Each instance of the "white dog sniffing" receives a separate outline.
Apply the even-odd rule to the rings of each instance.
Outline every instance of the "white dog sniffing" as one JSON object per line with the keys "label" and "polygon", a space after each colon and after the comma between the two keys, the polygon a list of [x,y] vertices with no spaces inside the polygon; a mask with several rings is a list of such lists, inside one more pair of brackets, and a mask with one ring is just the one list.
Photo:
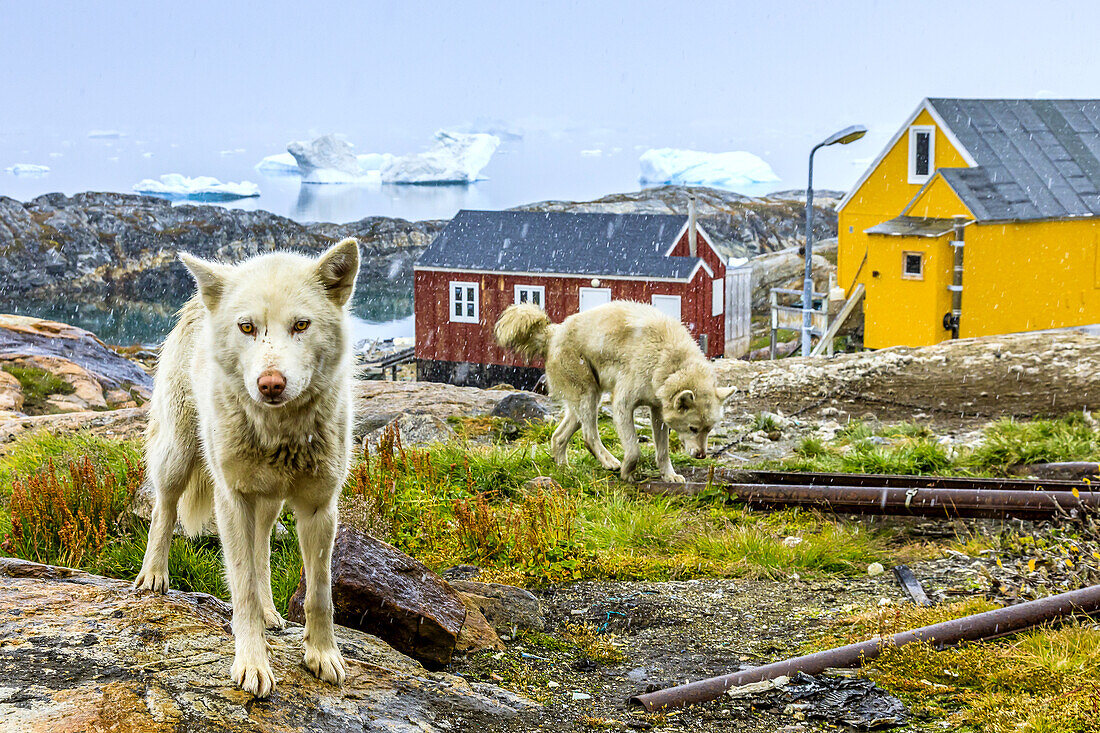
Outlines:
{"label": "white dog sniffing", "polygon": [[358,243],[346,238],[316,259],[289,253],[269,253],[231,266],[179,255],[198,285],[198,293],[180,310],[179,321],[163,345],[156,373],[147,434],[147,465],[157,495],[146,550],[136,587],[165,592],[168,587],[168,556],[177,514],[188,533],[197,533],[213,511],[216,517],[232,597],[235,652],[232,675],[237,685],[259,697],[269,696],[276,682],[268,661],[264,630],[285,625],[273,604],[270,580],[270,532],[285,502],[294,510],[306,577],[304,663],[319,678],[338,685],[344,681],[344,665],[333,634],[330,567],[340,492],[348,470],[351,441],[351,361],[347,309],[359,268]]}
{"label": "white dog sniffing", "polygon": [[[685,482],[672,466],[669,453],[669,429],[677,431],[686,452],[700,458],[706,455],[708,435],[722,415],[722,404],[735,389],[718,387],[713,369],[685,327],[647,304],[619,300],[567,317],[561,324],[553,324],[545,312],[530,303],[509,306],[494,326],[499,345],[532,356],[545,358],[549,392],[564,403],[564,417],[550,440],[556,463],[565,464],[567,443],[579,427],[587,447],[607,470],[619,470],[622,480],[632,480],[641,453],[634,425],[634,410],[641,405],[650,409],[658,469],[664,481]],[[625,453],[621,462],[602,445],[597,426],[601,396],[610,392],[614,423]]]}

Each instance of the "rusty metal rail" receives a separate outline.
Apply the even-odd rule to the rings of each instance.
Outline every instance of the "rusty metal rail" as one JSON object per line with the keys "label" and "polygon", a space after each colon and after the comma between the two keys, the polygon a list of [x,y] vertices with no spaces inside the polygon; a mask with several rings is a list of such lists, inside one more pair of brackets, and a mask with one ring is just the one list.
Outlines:
{"label": "rusty metal rail", "polygon": [[[995,489],[927,488],[734,483],[713,484],[741,502],[756,507],[779,508],[798,506],[840,513],[903,515],[952,518],[960,517],[1040,519],[1080,510],[1085,507],[1100,511],[1100,492]],[[649,493],[694,494],[702,492],[709,485],[702,483],[686,483],[649,482],[641,487]]]}
{"label": "rusty metal rail", "polygon": [[818,674],[829,668],[852,668],[877,657],[886,646],[899,646],[918,641],[933,643],[937,648],[944,648],[965,642],[986,640],[1023,630],[1075,614],[1094,614],[1100,611],[1100,585],[899,633],[887,638],[879,638],[790,659],[738,672],[632,697],[628,702],[640,705],[650,712],[666,708],[677,707],[717,699],[730,688],[800,672]]}

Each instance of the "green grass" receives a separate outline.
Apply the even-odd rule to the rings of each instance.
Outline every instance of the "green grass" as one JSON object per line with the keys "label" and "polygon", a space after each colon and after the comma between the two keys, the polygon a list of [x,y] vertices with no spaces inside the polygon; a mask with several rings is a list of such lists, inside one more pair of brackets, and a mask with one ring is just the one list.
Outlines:
{"label": "green grass", "polygon": [[48,411],[49,406],[46,400],[52,394],[71,394],[76,390],[72,385],[49,372],[41,368],[28,366],[6,365],[2,369],[13,376],[19,381],[24,399],[23,411],[29,414],[41,414]]}
{"label": "green grass", "polygon": [[[1058,629],[1036,629],[1006,640],[965,645],[937,652],[928,644],[911,644],[901,647],[888,647],[864,672],[881,686],[904,699],[915,719],[927,721],[935,728],[986,733],[1087,733],[1100,729],[1100,630],[1091,624],[1071,622]],[[981,599],[924,609],[911,606],[892,607],[846,619],[844,632],[817,640],[813,648],[824,648],[957,618],[994,608]]]}
{"label": "green grass", "polygon": [[795,456],[767,465],[787,470],[814,472],[852,472],[869,473],[967,475],[1006,475],[1014,466],[1057,461],[1096,461],[1100,456],[1100,434],[1083,415],[1077,413],[1062,418],[1021,421],[1006,419],[992,423],[985,429],[980,444],[975,447],[951,449],[939,443],[927,426],[915,423],[902,423],[878,427],[859,421],[853,421],[838,431],[835,440],[827,443],[816,437],[805,438],[795,450]]}

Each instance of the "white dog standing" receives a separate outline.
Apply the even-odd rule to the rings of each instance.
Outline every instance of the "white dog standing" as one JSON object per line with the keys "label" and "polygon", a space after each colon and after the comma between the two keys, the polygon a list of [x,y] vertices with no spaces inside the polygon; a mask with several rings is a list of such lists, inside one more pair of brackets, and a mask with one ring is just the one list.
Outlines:
{"label": "white dog standing", "polygon": [[[706,456],[708,435],[723,414],[722,404],[735,389],[718,387],[713,369],[686,328],[650,305],[628,301],[615,301],[568,317],[555,325],[539,307],[529,304],[512,305],[505,310],[495,325],[495,337],[502,347],[544,359],[550,394],[564,403],[564,417],[550,439],[555,462],[565,465],[569,439],[580,428],[586,446],[606,470],[618,470],[623,481],[632,480],[641,455],[634,424],[634,411],[641,405],[650,409],[657,465],[663,480],[682,483],[685,479],[672,468],[669,452],[669,429],[676,430],[686,451],[699,458]],[[625,453],[621,462],[602,444],[598,429],[599,404],[604,393],[610,393],[614,423]]]}
{"label": "white dog standing", "polygon": [[135,586],[163,592],[168,588],[168,556],[178,512],[186,531],[196,534],[214,510],[232,596],[235,649],[232,677],[239,686],[259,697],[268,697],[275,685],[264,636],[265,628],[281,628],[285,623],[275,609],[270,586],[270,535],[285,501],[295,513],[306,578],[304,662],[311,671],[326,682],[341,684],[346,674],[333,632],[330,567],[339,495],[348,470],[351,439],[351,364],[347,310],[359,268],[358,242],[346,238],[316,259],[289,253],[269,253],[231,266],[179,255],[198,283],[198,293],[180,310],[179,321],[164,343],[156,373],[147,437],[147,465],[157,495],[144,560]]}

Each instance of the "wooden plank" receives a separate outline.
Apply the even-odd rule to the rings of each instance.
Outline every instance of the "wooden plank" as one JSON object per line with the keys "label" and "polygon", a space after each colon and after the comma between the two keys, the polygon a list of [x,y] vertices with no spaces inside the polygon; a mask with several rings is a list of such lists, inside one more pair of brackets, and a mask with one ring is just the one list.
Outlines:
{"label": "wooden plank", "polygon": [[848,299],[839,313],[821,339],[811,350],[811,356],[819,356],[830,344],[842,325],[851,314],[864,295],[865,289],[862,283],[858,283],[853,290],[852,295]]}

